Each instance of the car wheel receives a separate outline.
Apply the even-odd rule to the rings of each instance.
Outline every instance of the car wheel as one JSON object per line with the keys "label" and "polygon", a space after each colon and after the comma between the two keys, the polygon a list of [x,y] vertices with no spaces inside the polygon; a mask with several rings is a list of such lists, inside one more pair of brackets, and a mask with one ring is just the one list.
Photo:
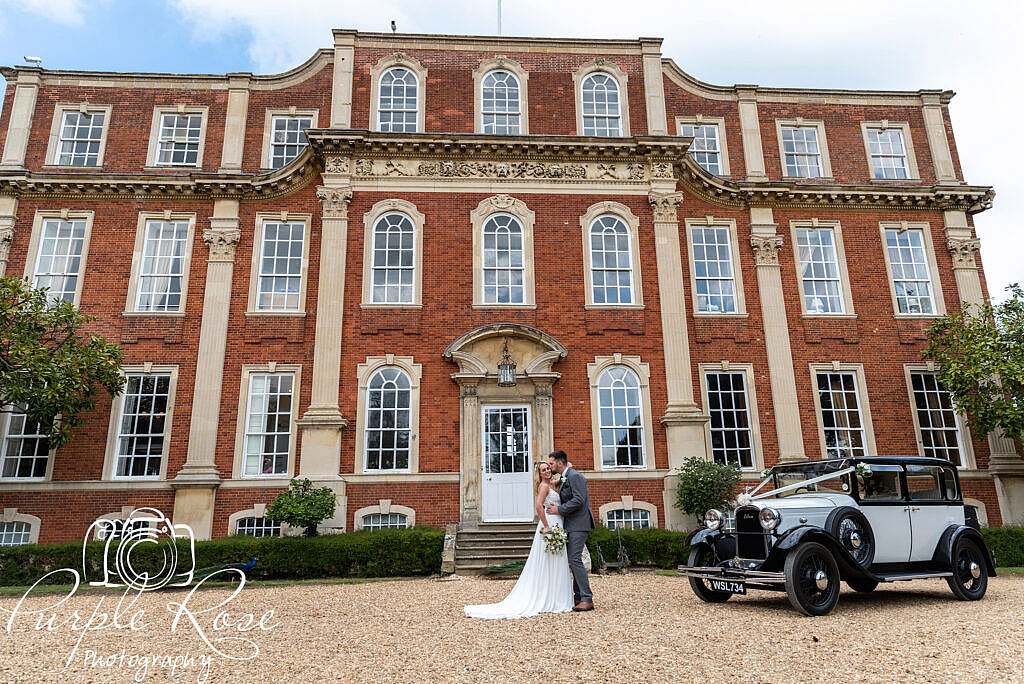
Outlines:
{"label": "car wheel", "polygon": [[865,516],[860,512],[852,508],[847,508],[836,513],[828,523],[827,528],[829,532],[833,534],[861,567],[866,568],[870,566],[873,561],[875,550],[875,539],[871,528]]}
{"label": "car wheel", "polygon": [[816,616],[828,614],[835,607],[839,596],[840,574],[835,560],[827,548],[815,542],[807,542],[799,545],[788,554],[785,563],[785,588],[791,604],[799,611],[807,615]]}
{"label": "car wheel", "polygon": [[[712,589],[708,581],[700,578],[690,577],[689,581],[692,589],[700,600],[710,603],[722,603],[726,601],[733,595],[729,592],[723,592]],[[706,567],[714,563],[714,556],[711,549],[706,546],[701,545],[691,551],[687,563],[689,567]]]}
{"label": "car wheel", "polygon": [[863,593],[868,593],[873,591],[878,587],[879,581],[860,578],[856,579],[850,579],[846,582],[849,587],[855,591]]}
{"label": "car wheel", "polygon": [[954,576],[946,578],[949,586],[956,597],[961,600],[979,600],[986,594],[988,578],[987,567],[981,549],[975,541],[967,539],[962,539],[957,542],[954,550],[952,571]]}

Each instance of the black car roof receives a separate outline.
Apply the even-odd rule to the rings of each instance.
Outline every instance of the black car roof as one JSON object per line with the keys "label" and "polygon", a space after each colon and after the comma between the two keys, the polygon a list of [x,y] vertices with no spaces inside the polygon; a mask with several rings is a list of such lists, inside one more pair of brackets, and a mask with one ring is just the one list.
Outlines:
{"label": "black car roof", "polygon": [[955,464],[945,459],[930,457],[893,455],[893,456],[855,457],[821,459],[812,459],[796,462],[777,463],[775,467],[782,466],[786,467],[793,466],[812,465],[830,462],[858,462],[878,464],[919,465],[942,466],[956,468]]}

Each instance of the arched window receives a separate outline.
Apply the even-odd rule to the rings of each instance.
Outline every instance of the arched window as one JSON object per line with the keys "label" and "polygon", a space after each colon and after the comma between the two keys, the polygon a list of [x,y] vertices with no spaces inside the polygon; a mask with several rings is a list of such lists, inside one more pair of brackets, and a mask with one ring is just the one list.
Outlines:
{"label": "arched window", "polygon": [[645,468],[645,444],[640,382],[635,372],[625,366],[615,365],[602,371],[598,378],[599,427],[602,464],[604,468]]}
{"label": "arched window", "polygon": [[583,136],[613,137],[622,136],[620,91],[618,82],[608,73],[598,71],[587,75],[582,82],[582,104]]}
{"label": "arched window", "polygon": [[482,257],[483,281],[483,303],[488,304],[524,304],[524,268],[523,227],[516,218],[508,214],[494,214],[487,218],[483,227],[483,253]]}
{"label": "arched window", "polygon": [[391,513],[387,514],[377,513],[372,513],[362,516],[362,529],[371,531],[380,529],[395,528],[403,529],[408,527],[408,520],[406,515],[399,513]]}
{"label": "arched window", "polygon": [[392,212],[381,216],[376,222],[373,232],[371,303],[410,304],[414,303],[415,247],[415,228],[411,219],[403,213]]}
{"label": "arched window", "polygon": [[236,520],[235,527],[235,534],[257,537],[262,537],[281,536],[281,522],[272,521],[264,517],[244,517]]}
{"label": "arched window", "polygon": [[0,523],[0,546],[13,546],[22,545],[30,543],[31,533],[31,526],[28,522],[15,521]]}
{"label": "arched window", "polygon": [[521,133],[520,85],[515,75],[505,70],[495,70],[488,73],[483,79],[481,96],[483,133],[517,135]]}
{"label": "arched window", "polygon": [[404,67],[394,67],[386,71],[381,75],[379,87],[378,120],[377,130],[384,132],[416,132],[418,128],[418,108],[419,87],[418,80],[413,71]]}
{"label": "arched window", "polygon": [[375,372],[367,384],[365,427],[365,471],[396,470],[408,470],[410,466],[411,382],[407,374],[396,366],[385,366]]}
{"label": "arched window", "polygon": [[594,304],[630,304],[634,303],[631,243],[629,229],[625,222],[613,215],[605,215],[596,219],[592,224],[590,230],[590,240],[591,270]]}

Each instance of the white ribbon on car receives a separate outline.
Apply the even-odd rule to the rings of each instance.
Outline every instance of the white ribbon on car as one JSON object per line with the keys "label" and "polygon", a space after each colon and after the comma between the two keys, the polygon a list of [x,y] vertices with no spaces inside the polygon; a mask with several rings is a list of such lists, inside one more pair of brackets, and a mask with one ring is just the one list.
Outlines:
{"label": "white ribbon on car", "polygon": [[[790,491],[822,481],[836,478],[856,470],[856,466],[851,466],[837,471],[768,491],[757,495],[753,495],[771,478],[766,478],[753,492],[745,494],[752,500],[757,500],[767,498],[771,496]],[[737,497],[738,503],[740,497]]]}

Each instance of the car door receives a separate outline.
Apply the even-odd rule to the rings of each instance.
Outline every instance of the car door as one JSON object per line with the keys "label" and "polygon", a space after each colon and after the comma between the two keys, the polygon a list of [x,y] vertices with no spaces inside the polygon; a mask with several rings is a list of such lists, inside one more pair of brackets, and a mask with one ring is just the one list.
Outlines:
{"label": "car door", "polygon": [[[907,465],[906,472],[912,541],[910,561],[928,561],[932,559],[936,547],[944,531],[952,524],[963,524],[964,520],[963,506],[952,484],[952,498],[943,481],[941,467],[930,465]],[[953,483],[953,476],[950,472],[946,479]]]}
{"label": "car door", "polygon": [[910,513],[902,491],[901,478],[902,471],[901,466],[870,464],[868,474],[857,474],[858,494],[861,510],[871,526],[876,547],[873,563],[890,563],[905,562],[909,559],[911,551],[911,534]]}

